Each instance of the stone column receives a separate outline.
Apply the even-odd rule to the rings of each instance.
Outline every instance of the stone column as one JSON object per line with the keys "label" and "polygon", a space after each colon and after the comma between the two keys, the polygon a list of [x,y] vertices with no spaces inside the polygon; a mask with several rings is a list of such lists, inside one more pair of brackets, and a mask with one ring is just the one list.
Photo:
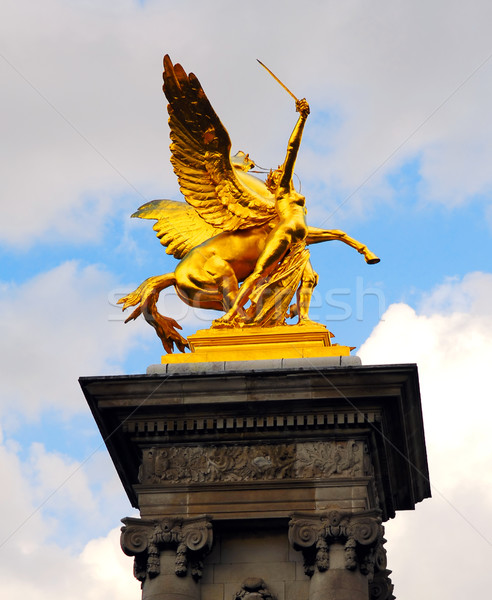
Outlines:
{"label": "stone column", "polygon": [[388,576],[391,572],[386,569],[386,554],[384,547],[383,529],[378,511],[366,511],[362,513],[347,513],[333,511],[325,515],[317,517],[310,515],[294,514],[289,525],[289,539],[294,548],[303,552],[305,569],[306,574],[310,577],[309,600],[375,600],[393,600],[393,587]]}
{"label": "stone column", "polygon": [[171,518],[160,520],[147,520],[131,518],[122,519],[124,524],[121,536],[121,546],[126,555],[134,556],[134,575],[142,584],[142,600],[200,600],[200,590],[199,581],[202,575],[204,556],[210,551],[212,544],[212,526],[209,517],[200,517],[191,519]]}

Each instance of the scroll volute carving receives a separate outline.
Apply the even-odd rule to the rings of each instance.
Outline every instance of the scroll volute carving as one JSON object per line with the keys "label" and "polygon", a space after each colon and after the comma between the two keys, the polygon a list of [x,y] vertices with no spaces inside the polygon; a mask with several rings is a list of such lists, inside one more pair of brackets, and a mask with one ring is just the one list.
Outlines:
{"label": "scroll volute carving", "polygon": [[383,561],[383,530],[380,517],[376,515],[345,513],[338,511],[333,511],[322,517],[315,517],[308,515],[294,515],[289,526],[289,539],[294,549],[302,551],[304,558],[305,571],[308,576],[312,576],[315,570],[323,572],[329,569],[329,548],[331,543],[342,543],[345,547],[345,566],[349,571],[358,568],[372,580],[376,561]]}
{"label": "scroll volute carving", "polygon": [[172,549],[176,550],[175,567],[175,574],[181,577],[186,576],[189,570],[195,580],[200,579],[203,569],[202,559],[210,551],[213,541],[212,525],[208,517],[193,519],[168,518],[161,520],[144,520],[129,518],[123,520],[124,526],[121,531],[121,545],[123,552],[129,556],[134,556],[134,576],[143,583],[147,577],[154,577],[160,574],[160,552],[165,549]]}

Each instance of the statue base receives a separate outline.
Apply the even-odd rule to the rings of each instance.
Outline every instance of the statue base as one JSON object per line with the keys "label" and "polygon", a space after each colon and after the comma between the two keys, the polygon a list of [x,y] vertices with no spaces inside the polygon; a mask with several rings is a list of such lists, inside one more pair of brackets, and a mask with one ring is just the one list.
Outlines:
{"label": "statue base", "polygon": [[124,553],[135,557],[134,574],[143,583],[141,600],[394,600],[386,559],[383,524],[400,510],[410,510],[431,494],[428,473],[417,369],[416,365],[334,366],[331,358],[313,359],[306,358],[273,361],[211,363],[176,365],[165,373],[87,377],[79,381],[132,505],[140,510],[140,518],[124,518],[121,542]]}
{"label": "statue base", "polygon": [[245,361],[265,359],[330,357],[348,356],[353,348],[336,344],[332,345],[331,340],[333,336],[324,325],[314,323],[303,325],[288,325],[273,327],[258,327],[248,326],[241,328],[213,328],[205,330],[200,330],[187,338],[191,352],[179,354],[169,354],[162,356],[162,364],[190,363],[228,361]]}

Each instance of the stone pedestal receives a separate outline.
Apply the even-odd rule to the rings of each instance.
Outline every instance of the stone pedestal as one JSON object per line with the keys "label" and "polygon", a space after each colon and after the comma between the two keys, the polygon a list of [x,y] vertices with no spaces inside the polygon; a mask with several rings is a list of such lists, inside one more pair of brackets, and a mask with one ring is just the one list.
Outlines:
{"label": "stone pedestal", "polygon": [[392,599],[392,586],[386,564],[382,523],[399,511],[411,509],[430,494],[416,365],[362,366],[354,356],[157,365],[147,375],[80,378],[81,385],[132,505],[140,509],[141,519],[123,519],[122,550],[135,557],[135,576],[143,583],[144,600],[361,600]]}

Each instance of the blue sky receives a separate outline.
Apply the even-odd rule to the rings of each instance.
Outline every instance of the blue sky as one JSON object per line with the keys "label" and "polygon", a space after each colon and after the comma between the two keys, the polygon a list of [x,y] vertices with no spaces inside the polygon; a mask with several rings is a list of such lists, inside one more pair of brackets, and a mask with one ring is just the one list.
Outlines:
{"label": "blue sky", "polygon": [[[139,585],[131,576],[131,562],[118,548],[118,519],[135,514],[125,497],[76,381],[82,375],[141,373],[163,354],[159,340],[145,323],[125,324],[116,300],[148,277],[174,270],[177,261],[165,254],[148,221],[129,218],[139,205],[156,198],[182,199],[169,160],[166,106],[161,90],[162,56],[166,53],[196,74],[230,134],[234,152],[245,149],[261,166],[274,167],[283,160],[286,142],[297,117],[291,99],[255,62],[263,60],[299,97],[306,96],[312,106],[296,168],[307,202],[310,225],[346,230],[381,257],[381,264],[370,266],[353,250],[336,241],[312,247],[312,262],[320,277],[310,314],[334,332],[338,343],[355,346],[365,364],[418,362],[434,498],[387,524],[389,560],[398,599],[485,597],[491,549],[492,478],[490,474],[490,394],[486,378],[492,359],[492,117],[492,46],[489,28],[492,11],[488,2],[361,1],[249,2],[247,8],[230,2],[109,1],[95,2],[6,0],[2,11],[0,57],[2,88],[0,186],[3,214],[0,224],[0,316],[2,376],[0,382],[0,468],[9,494],[3,498],[0,543],[6,557],[0,566],[0,593],[11,598],[100,600],[116,593],[124,600],[139,597]],[[208,325],[211,315],[191,310],[166,293],[160,310],[179,319],[187,335]],[[456,563],[456,537],[468,549],[450,583],[449,568]],[[417,581],[407,567],[410,559],[421,576]]]}

